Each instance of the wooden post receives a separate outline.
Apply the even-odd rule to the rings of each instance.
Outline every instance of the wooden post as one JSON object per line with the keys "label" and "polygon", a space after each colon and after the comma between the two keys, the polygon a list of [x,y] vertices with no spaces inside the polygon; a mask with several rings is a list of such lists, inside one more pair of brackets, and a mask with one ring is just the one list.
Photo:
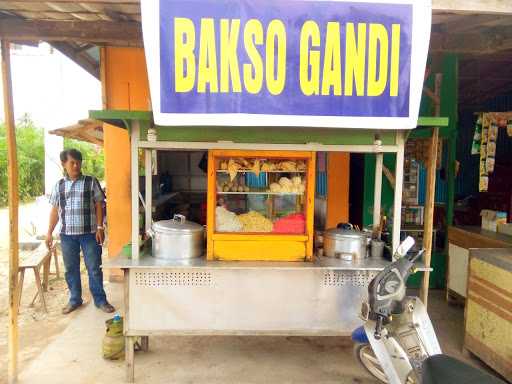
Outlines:
{"label": "wooden post", "polygon": [[[430,268],[432,251],[434,208],[435,198],[436,170],[439,136],[439,127],[434,127],[432,131],[432,136],[430,141],[428,157],[425,202],[424,227],[423,246],[425,248],[424,259],[425,267]],[[428,296],[430,272],[425,270],[420,291],[420,298],[426,308],[428,303]],[[435,93],[437,100],[435,107],[435,115],[440,116],[440,94],[442,74],[436,74],[435,79]]]}
{"label": "wooden post", "polygon": [[[456,174],[455,170],[456,166],[456,157],[457,135],[457,131],[451,133],[448,142],[447,177],[448,184],[447,191],[447,218],[446,222],[448,226],[451,226],[453,222],[454,209],[455,189],[455,182]],[[446,238],[446,248],[448,242]]]}
{"label": "wooden post", "polygon": [[4,109],[7,142],[8,162],[8,196],[9,218],[9,311],[8,338],[8,383],[12,384],[17,382],[18,344],[18,297],[17,288],[19,260],[18,237],[18,174],[16,148],[15,125],[14,118],[11,75],[10,60],[10,43],[2,39],[1,46],[1,60],[3,87]]}
{"label": "wooden post", "polygon": [[125,336],[125,357],[126,379],[127,383],[133,383],[135,378],[134,377],[134,349],[135,337],[131,336]]}

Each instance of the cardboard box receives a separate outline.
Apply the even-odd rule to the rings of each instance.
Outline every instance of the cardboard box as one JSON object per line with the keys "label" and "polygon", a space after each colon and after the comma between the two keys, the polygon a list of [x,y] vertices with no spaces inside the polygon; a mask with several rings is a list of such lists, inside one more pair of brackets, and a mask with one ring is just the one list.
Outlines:
{"label": "cardboard box", "polygon": [[507,220],[507,214],[506,212],[490,210],[482,210],[480,214],[482,218],[482,223],[481,225],[482,229],[494,232],[497,232],[497,226],[500,224],[506,224]]}
{"label": "cardboard box", "polygon": [[512,236],[512,223],[501,223],[497,225],[497,232],[502,234]]}

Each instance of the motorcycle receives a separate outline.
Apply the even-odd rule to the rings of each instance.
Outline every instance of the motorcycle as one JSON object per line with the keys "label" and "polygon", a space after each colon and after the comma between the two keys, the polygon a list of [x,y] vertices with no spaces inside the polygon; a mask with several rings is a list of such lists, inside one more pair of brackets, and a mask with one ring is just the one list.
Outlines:
{"label": "motorcycle", "polygon": [[408,254],[414,243],[414,239],[408,237],[398,248],[394,256],[395,261],[390,264],[371,281],[368,288],[368,300],[361,304],[361,317],[364,322],[362,326],[353,331],[352,338],[355,343],[354,350],[357,359],[369,373],[383,383],[392,384],[449,384],[453,383],[504,384],[504,382],[476,368],[443,354],[425,306],[418,297],[406,296],[406,282],[411,273],[415,272],[415,262],[423,255],[424,249],[413,255]]}

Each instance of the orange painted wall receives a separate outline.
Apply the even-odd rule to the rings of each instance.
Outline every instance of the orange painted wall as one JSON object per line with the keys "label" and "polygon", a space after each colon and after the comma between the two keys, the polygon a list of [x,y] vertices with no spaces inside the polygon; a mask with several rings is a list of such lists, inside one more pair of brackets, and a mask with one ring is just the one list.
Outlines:
{"label": "orange painted wall", "polygon": [[327,160],[327,207],[326,228],[332,228],[341,222],[349,222],[349,194],[350,172],[350,153],[329,153]]}
{"label": "orange painted wall", "polygon": [[[105,168],[107,191],[107,214],[109,237],[108,249],[110,257],[115,257],[126,243],[131,241],[131,208],[130,151],[129,136],[126,130],[111,126],[105,124],[104,131]],[[103,50],[101,59],[104,106],[107,109],[132,110],[148,110],[150,103],[149,90],[144,52],[141,48],[122,48],[108,47]]]}

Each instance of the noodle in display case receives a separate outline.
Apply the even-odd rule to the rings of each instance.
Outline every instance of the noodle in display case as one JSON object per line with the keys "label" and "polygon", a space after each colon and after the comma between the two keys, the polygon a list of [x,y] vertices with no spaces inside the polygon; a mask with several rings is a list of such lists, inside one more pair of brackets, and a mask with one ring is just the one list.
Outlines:
{"label": "noodle in display case", "polygon": [[313,232],[315,165],[315,152],[281,151],[210,150],[208,158],[208,190],[207,255],[209,260],[311,261],[313,256]]}

